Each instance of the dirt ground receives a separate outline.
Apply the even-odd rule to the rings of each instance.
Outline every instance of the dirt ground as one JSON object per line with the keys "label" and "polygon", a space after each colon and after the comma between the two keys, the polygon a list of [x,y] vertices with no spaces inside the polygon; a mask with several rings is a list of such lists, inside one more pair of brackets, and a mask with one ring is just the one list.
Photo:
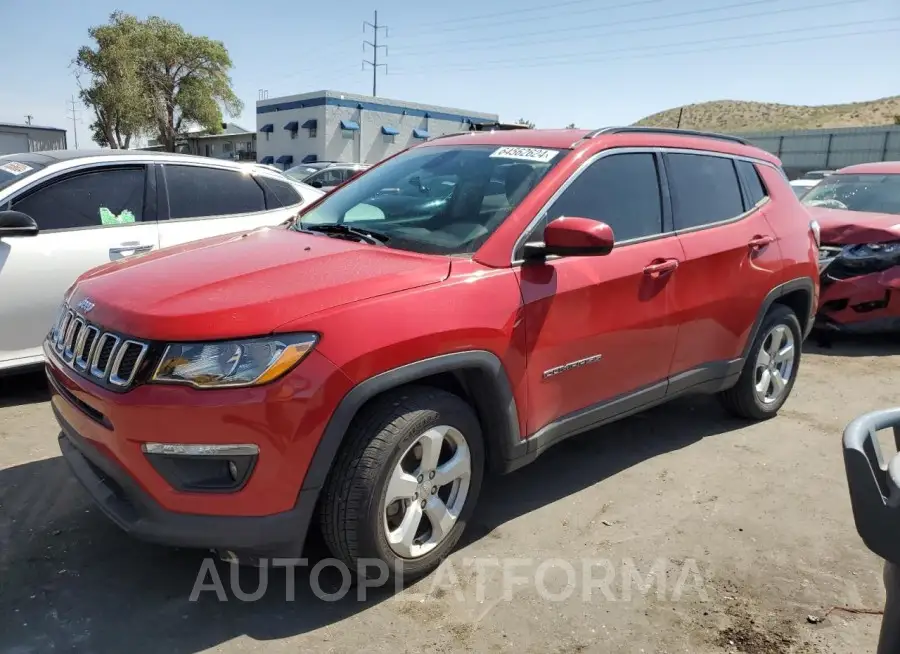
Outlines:
{"label": "dirt ground", "polygon": [[[40,375],[0,382],[0,652],[228,652],[459,652],[736,652],[770,654],[826,652],[861,654],[874,651],[881,616],[830,609],[837,607],[878,610],[882,604],[881,563],[864,548],[853,527],[839,443],[844,425],[863,412],[900,404],[900,344],[842,340],[826,351],[807,345],[794,393],[776,420],[750,425],[727,417],[712,398],[688,398],[561,444],[526,469],[488,482],[463,543],[437,573],[400,593],[370,589],[364,602],[353,591],[330,603],[316,598],[314,588],[339,595],[341,577],[331,567],[319,576],[304,568],[287,578],[282,570],[270,572],[260,600],[240,601],[259,585],[260,570],[242,569],[236,591],[225,563],[213,568],[226,587],[222,602],[209,589],[190,601],[206,553],[165,549],[132,541],[92,508],[58,454],[55,426]],[[323,556],[314,542],[311,563]],[[285,599],[293,581],[294,601]]]}

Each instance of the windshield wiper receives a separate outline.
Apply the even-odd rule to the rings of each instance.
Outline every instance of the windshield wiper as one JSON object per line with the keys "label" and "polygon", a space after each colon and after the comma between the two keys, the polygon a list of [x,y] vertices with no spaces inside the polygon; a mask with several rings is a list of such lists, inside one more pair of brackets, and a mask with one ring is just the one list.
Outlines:
{"label": "windshield wiper", "polygon": [[302,231],[318,232],[326,234],[343,235],[352,235],[367,243],[374,245],[383,246],[391,238],[384,233],[359,227],[352,227],[342,223],[340,224],[298,224],[299,229]]}

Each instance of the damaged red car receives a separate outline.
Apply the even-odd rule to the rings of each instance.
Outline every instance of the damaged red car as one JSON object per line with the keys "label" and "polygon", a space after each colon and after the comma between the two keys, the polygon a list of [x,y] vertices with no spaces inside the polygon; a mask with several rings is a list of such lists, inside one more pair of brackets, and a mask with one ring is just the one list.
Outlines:
{"label": "damaged red car", "polygon": [[824,179],[801,199],[820,226],[821,236],[819,263],[821,279],[821,292],[816,324],[821,330],[853,333],[900,332],[900,162],[877,162],[847,167]]}

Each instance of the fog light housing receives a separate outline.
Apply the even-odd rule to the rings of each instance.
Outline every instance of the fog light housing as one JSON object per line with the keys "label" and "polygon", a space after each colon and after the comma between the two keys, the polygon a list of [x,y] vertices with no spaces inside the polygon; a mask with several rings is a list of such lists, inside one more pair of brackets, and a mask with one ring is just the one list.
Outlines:
{"label": "fog light housing", "polygon": [[148,460],[154,468],[174,489],[185,492],[235,492],[241,489],[249,480],[258,457],[258,446],[250,444],[226,444],[220,445],[194,444],[144,443],[141,448]]}

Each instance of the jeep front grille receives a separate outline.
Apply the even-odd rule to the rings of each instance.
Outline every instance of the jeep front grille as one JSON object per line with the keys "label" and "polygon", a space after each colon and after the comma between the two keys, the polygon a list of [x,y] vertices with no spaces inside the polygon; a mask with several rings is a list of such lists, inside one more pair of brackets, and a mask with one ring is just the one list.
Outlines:
{"label": "jeep front grille", "polygon": [[102,384],[107,384],[120,390],[129,388],[134,381],[138,371],[147,354],[149,347],[148,343],[118,335],[90,323],[82,316],[64,306],[58,319],[48,337],[49,344],[61,361],[77,372]]}

